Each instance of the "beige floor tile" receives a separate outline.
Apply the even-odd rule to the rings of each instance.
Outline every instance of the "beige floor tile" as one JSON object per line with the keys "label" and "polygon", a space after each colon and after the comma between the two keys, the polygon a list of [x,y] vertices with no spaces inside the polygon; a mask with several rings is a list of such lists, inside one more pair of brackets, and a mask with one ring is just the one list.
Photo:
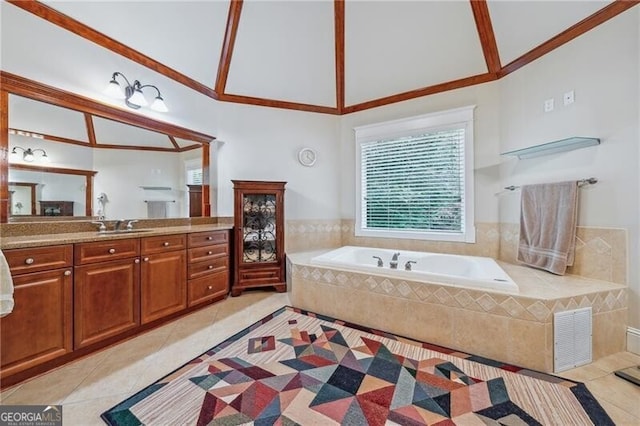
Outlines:
{"label": "beige floor tile", "polygon": [[628,412],[635,417],[640,418],[640,387],[631,383],[612,374],[608,375],[585,383],[587,387],[594,395],[598,400],[607,402]]}
{"label": "beige floor tile", "polygon": [[130,396],[130,393],[121,393],[116,395],[107,396],[94,400],[83,401],[81,402],[64,404],[63,409],[63,424],[71,426],[81,425],[84,426],[104,426],[105,424],[100,415],[123,400]]}
{"label": "beige floor tile", "polygon": [[636,426],[640,424],[640,418],[634,416],[627,411],[621,409],[616,406],[605,401],[600,401],[601,405],[617,426]]}
{"label": "beige floor tile", "polygon": [[41,376],[28,381],[23,384],[14,392],[1,402],[4,404],[52,405],[61,403],[69,394],[73,392],[86,377],[86,373],[80,370],[69,368],[64,368],[53,371]]}
{"label": "beige floor tile", "polygon": [[609,373],[613,372],[617,370],[629,367],[635,365],[640,365],[640,356],[629,352],[620,352],[620,353],[607,356],[600,359],[591,364]]}
{"label": "beige floor tile", "polygon": [[555,374],[561,377],[580,382],[587,382],[599,378],[603,377],[610,373],[599,368],[592,363],[587,365],[576,368],[563,372]]}
{"label": "beige floor tile", "polygon": [[23,385],[19,384],[10,388],[2,390],[0,393],[0,404],[4,404],[5,399],[18,390],[18,389]]}
{"label": "beige floor tile", "polygon": [[78,386],[64,398],[64,403],[71,403],[101,398],[131,391],[136,382],[139,375],[147,369],[147,362],[142,358],[141,360],[125,365],[121,365],[118,363],[105,363],[99,366],[80,382]]}

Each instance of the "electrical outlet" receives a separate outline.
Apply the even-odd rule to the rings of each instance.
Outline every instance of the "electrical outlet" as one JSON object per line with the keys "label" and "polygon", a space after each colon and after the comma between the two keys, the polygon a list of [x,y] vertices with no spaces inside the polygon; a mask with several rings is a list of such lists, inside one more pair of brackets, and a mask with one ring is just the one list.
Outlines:
{"label": "electrical outlet", "polygon": [[554,100],[555,99],[551,98],[544,101],[544,112],[550,112],[554,110]]}
{"label": "electrical outlet", "polygon": [[564,92],[563,101],[565,106],[572,104],[575,100],[574,96],[574,92],[573,90],[565,93]]}

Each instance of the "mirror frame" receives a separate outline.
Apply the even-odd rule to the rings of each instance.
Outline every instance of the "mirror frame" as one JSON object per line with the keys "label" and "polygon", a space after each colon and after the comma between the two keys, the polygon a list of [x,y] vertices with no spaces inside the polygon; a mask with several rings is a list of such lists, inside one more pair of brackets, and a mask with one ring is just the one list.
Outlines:
{"label": "mirror frame", "polygon": [[[0,70],[0,219],[0,223],[7,223],[9,214],[8,170],[9,166],[8,158],[9,124],[9,94],[17,95],[57,106],[116,121],[148,130],[165,134],[171,139],[176,137],[201,144],[202,156],[203,183],[202,188],[202,216],[208,217],[211,213],[209,175],[210,175],[210,143],[216,138],[213,136],[164,122],[159,121],[108,105],[89,98],[78,95],[13,74]],[[87,213],[92,207],[92,196],[87,192]],[[49,168],[53,170],[64,170],[60,169]]]}

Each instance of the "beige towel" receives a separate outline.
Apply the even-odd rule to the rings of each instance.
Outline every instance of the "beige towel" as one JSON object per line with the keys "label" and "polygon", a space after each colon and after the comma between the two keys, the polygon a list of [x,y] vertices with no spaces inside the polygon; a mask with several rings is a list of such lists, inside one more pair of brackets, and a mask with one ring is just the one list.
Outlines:
{"label": "beige towel", "polygon": [[167,201],[147,201],[147,212],[148,218],[167,218]]}
{"label": "beige towel", "polygon": [[575,240],[577,221],[577,181],[570,181],[550,184],[527,185],[522,187],[521,196],[521,209],[520,234],[517,260],[533,267],[545,270],[560,275],[564,275],[567,267],[573,264],[575,252]]}
{"label": "beige towel", "polygon": [[13,283],[8,264],[4,255],[0,249],[0,318],[12,312],[14,305],[13,295],[14,291]]}

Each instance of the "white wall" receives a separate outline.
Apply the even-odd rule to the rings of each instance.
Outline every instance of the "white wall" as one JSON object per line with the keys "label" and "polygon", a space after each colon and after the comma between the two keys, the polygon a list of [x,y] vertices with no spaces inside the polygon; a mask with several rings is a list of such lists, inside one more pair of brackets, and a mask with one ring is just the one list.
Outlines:
{"label": "white wall", "polygon": [[[593,176],[599,179],[598,184],[579,190],[579,226],[628,228],[629,244],[630,324],[635,327],[640,327],[640,276],[637,264],[639,233],[638,159],[640,135],[639,124],[639,68],[640,44],[638,35],[639,21],[638,11],[631,11],[615,18],[499,81],[500,95],[499,109],[501,125],[500,150],[506,151],[573,136],[588,136],[601,138],[601,145],[569,152],[525,160],[509,159],[501,166],[501,178],[503,186],[579,179]],[[519,222],[519,193],[500,196],[500,221],[515,223]],[[575,103],[564,107],[562,100],[563,92],[575,91]],[[549,98],[555,98],[555,110],[545,114],[542,103]]]}
{"label": "white wall", "polygon": [[340,135],[341,139],[340,153],[341,189],[340,193],[342,218],[355,219],[355,140],[354,127],[408,117],[470,105],[476,105],[474,113],[474,143],[475,191],[475,222],[498,222],[498,212],[494,194],[498,192],[499,170],[499,141],[500,125],[498,88],[495,82],[456,90],[347,115],[341,117]]}
{"label": "white wall", "polygon": [[[137,151],[113,149],[95,149],[94,154],[94,164],[95,170],[99,170],[94,179],[94,193],[96,197],[101,193],[106,193],[109,200],[103,213],[109,220],[124,218],[147,218],[147,205],[143,200],[155,200],[176,201],[168,203],[167,217],[187,217],[185,201],[185,194],[186,190],[184,164],[181,156],[171,152]],[[170,187],[172,190],[145,190],[140,186]],[[94,214],[97,214],[98,204],[94,199]]]}
{"label": "white wall", "polygon": [[[285,196],[285,219],[340,219],[339,195],[344,182],[340,181],[338,118],[332,115],[302,112],[227,103],[220,103],[220,108],[218,140],[221,141],[213,167],[218,178],[217,195],[217,215],[222,216],[233,216],[233,186],[231,180],[262,180],[287,181]],[[311,147],[317,151],[317,161],[313,167],[305,167],[298,162],[297,154],[302,147]]]}

